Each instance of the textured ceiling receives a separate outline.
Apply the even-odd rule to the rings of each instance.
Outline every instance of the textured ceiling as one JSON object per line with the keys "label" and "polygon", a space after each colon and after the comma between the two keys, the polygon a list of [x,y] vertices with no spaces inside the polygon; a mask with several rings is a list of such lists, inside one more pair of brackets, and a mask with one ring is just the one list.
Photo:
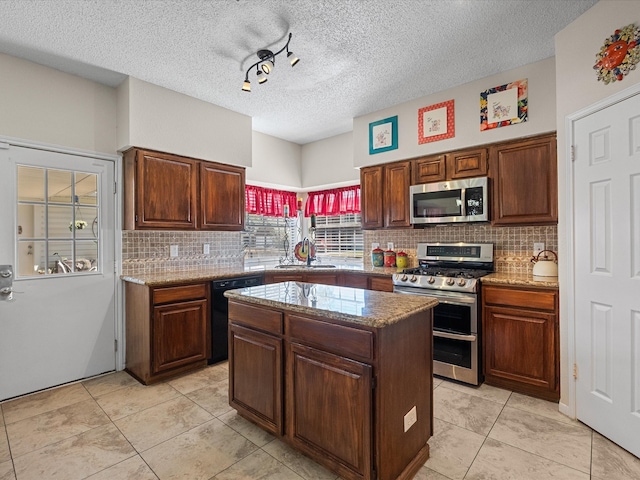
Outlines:
{"label": "textured ceiling", "polygon": [[[254,130],[302,144],[352,130],[352,118],[549,57],[554,55],[554,35],[594,4],[596,0],[150,0],[0,0],[0,51],[116,87],[128,75],[252,116]],[[257,60],[256,51],[265,48],[279,51],[291,31],[293,35],[289,48],[302,60],[292,69],[282,54],[276,58],[276,67],[265,84],[258,85],[252,71],[252,93],[241,92],[246,69]]]}

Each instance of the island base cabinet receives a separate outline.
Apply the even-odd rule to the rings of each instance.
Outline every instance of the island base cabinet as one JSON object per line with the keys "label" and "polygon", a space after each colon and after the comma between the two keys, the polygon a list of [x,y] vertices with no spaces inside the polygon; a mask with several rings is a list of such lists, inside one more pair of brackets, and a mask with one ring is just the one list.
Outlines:
{"label": "island base cabinet", "polygon": [[312,458],[329,465],[343,478],[356,480],[372,478],[371,440],[372,432],[372,371],[371,366],[298,344],[290,344],[287,353],[287,419],[287,434],[292,445]]}
{"label": "island base cabinet", "polygon": [[245,416],[266,430],[278,436],[283,435],[282,410],[282,357],[282,340],[276,337],[239,326],[231,323],[229,331],[230,338],[229,347],[230,370],[229,387],[229,398],[231,406],[242,411]]}
{"label": "island base cabinet", "polygon": [[433,310],[416,313],[400,321],[379,328],[325,317],[322,312],[311,315],[295,313],[285,308],[266,308],[234,299],[229,301],[229,350],[230,404],[242,416],[275,435],[346,480],[411,480],[429,458],[428,438],[433,434],[432,341]]}

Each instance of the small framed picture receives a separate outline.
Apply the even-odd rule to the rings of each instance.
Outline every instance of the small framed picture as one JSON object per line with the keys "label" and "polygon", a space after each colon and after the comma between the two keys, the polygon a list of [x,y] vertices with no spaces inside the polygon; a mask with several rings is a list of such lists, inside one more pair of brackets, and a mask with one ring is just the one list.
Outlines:
{"label": "small framed picture", "polygon": [[399,148],[398,147],[398,116],[394,116],[385,119],[370,123],[369,126],[369,154],[375,154]]}
{"label": "small framed picture", "polygon": [[418,143],[420,144],[455,137],[454,104],[454,99],[444,102],[425,107],[419,109],[418,114]]}
{"label": "small framed picture", "polygon": [[481,131],[524,122],[528,120],[528,80],[524,79],[489,89],[480,94],[480,129]]}

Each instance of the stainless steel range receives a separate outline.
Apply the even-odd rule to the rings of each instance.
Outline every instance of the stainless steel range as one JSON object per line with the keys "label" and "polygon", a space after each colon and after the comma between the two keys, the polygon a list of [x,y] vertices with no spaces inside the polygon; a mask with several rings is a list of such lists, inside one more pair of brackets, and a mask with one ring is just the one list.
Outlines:
{"label": "stainless steel range", "polygon": [[467,243],[419,243],[417,249],[418,267],[393,275],[394,293],[425,295],[438,298],[439,303],[434,310],[434,374],[474,385],[482,383],[481,362],[480,281],[477,279],[494,271],[493,244]]}

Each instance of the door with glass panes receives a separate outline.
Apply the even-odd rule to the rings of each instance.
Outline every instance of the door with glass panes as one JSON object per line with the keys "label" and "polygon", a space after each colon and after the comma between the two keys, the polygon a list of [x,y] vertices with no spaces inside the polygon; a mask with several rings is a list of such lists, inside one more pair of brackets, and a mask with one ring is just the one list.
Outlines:
{"label": "door with glass panes", "polygon": [[0,235],[0,265],[10,265],[13,272],[12,294],[0,296],[0,400],[9,398],[102,373],[115,369],[115,226],[114,161],[4,144],[0,151],[0,200],[4,207],[0,212],[0,220],[3,225]]}

